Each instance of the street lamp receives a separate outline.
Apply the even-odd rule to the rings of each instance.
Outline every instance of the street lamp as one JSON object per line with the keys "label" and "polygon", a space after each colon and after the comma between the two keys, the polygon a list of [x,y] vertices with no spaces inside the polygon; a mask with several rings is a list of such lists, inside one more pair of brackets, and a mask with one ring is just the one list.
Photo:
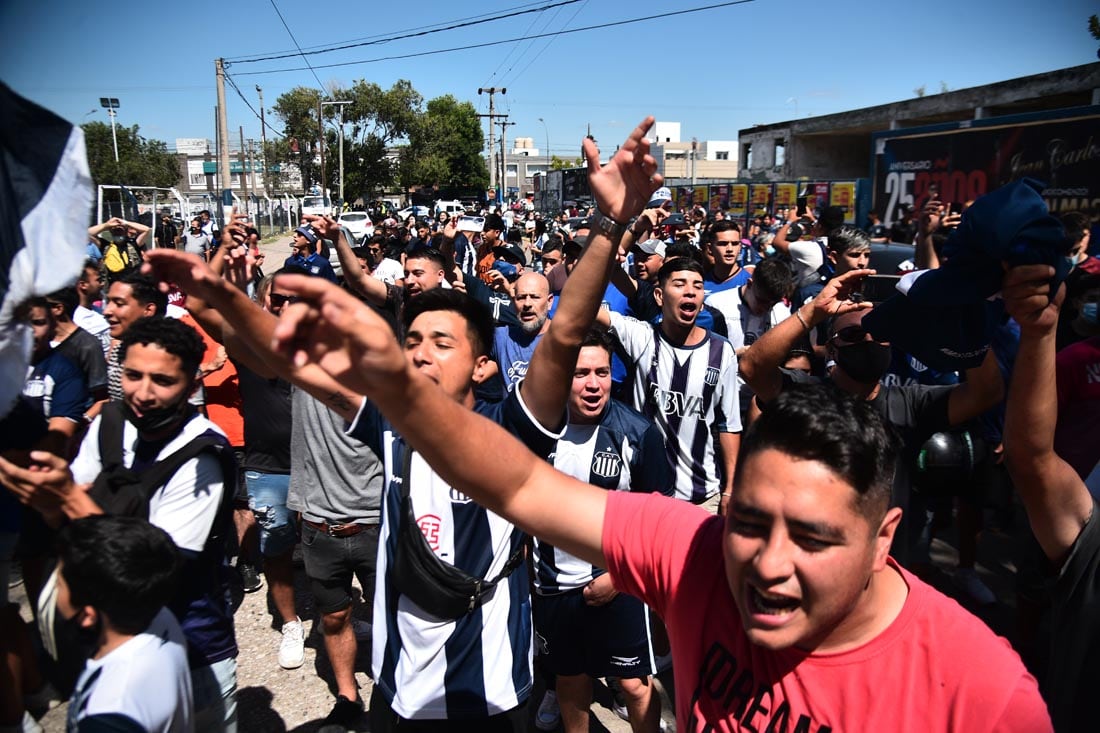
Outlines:
{"label": "street lamp", "polygon": [[550,154],[549,137],[548,128],[544,118],[539,117],[538,120],[543,125],[545,134],[546,144],[546,150],[545,155],[547,163],[547,170],[549,170],[550,164]]}
{"label": "street lamp", "polygon": [[120,106],[118,98],[102,97],[100,100],[101,107],[106,109],[111,120],[113,144],[114,144],[114,156],[116,164],[119,162],[119,157],[117,143],[117,138],[115,120],[117,113],[116,111]]}

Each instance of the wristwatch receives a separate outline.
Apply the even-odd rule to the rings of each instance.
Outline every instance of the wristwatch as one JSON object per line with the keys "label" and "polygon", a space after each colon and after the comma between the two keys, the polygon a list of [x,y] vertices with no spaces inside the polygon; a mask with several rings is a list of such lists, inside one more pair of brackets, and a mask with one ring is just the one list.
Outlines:
{"label": "wristwatch", "polygon": [[620,224],[597,209],[590,217],[590,224],[592,229],[601,233],[608,237],[613,242],[619,242],[627,230],[629,225]]}

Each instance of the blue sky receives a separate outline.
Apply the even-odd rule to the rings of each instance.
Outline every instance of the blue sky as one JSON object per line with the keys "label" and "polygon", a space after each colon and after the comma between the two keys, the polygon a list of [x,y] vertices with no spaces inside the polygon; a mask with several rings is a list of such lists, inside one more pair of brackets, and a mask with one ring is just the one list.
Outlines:
{"label": "blue sky", "polygon": [[[414,58],[317,69],[320,82],[349,85],[360,77],[387,87],[406,77],[426,99],[448,92],[488,112],[488,98],[476,95],[478,87],[507,87],[497,110],[510,114],[509,140],[521,134],[559,155],[575,155],[588,124],[603,149],[612,149],[644,114],[682,123],[682,138],[732,140],[745,127],[913,98],[918,86],[936,94],[943,84],[954,90],[1097,61],[1097,44],[1087,32],[1087,15],[1100,11],[1093,0],[924,0],[917,2],[754,0],[731,6],[611,28]],[[139,124],[143,135],[174,144],[175,137],[214,137],[214,60],[295,50],[270,0],[88,3],[71,0],[5,0],[0,3],[0,26],[9,31],[0,49],[0,78],[19,92],[76,123],[108,119],[98,100],[102,95],[120,98],[119,124]],[[407,37],[426,26],[547,6],[561,0],[494,0],[474,4],[423,0],[407,3],[349,2],[311,3],[274,0],[302,49],[385,36],[399,38],[383,44],[309,56],[314,66],[456,47],[668,13],[721,2],[717,0],[659,1],[579,0],[556,8],[457,30]],[[263,86],[266,107],[293,86],[319,84],[310,70],[277,73],[273,70],[306,66],[300,57],[231,65],[229,71],[254,108],[258,107],[255,85]],[[260,122],[230,88],[227,103],[231,136],[260,137]]]}

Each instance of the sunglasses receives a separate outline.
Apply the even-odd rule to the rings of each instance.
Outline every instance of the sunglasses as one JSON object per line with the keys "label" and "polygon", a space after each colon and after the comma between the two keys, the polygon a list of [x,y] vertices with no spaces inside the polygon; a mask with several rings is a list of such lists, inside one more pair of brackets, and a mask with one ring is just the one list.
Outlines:
{"label": "sunglasses", "polygon": [[857,325],[852,325],[840,329],[833,334],[830,340],[839,340],[850,343],[857,343],[864,340],[869,332],[861,326]]}
{"label": "sunglasses", "polygon": [[299,296],[290,296],[271,293],[269,296],[272,307],[281,307],[287,304],[295,303],[299,301]]}

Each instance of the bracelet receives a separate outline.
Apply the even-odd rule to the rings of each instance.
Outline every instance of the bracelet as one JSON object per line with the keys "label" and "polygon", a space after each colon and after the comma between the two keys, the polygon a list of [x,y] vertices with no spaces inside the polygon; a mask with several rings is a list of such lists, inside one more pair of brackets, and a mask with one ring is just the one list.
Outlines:
{"label": "bracelet", "polygon": [[811,327],[803,317],[800,312],[800,309],[796,309],[794,312],[795,317],[796,317],[805,329],[806,331],[810,331]]}

